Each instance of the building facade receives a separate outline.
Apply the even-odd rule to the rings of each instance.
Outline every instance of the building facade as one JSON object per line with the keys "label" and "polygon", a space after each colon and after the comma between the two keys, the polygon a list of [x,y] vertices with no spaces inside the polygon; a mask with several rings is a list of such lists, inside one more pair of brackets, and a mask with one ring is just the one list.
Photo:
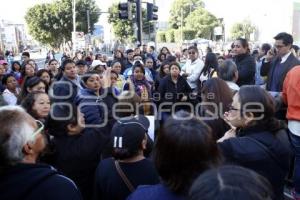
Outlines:
{"label": "building facade", "polygon": [[23,50],[23,49],[27,44],[27,38],[24,24],[15,24],[8,21],[2,20],[0,20],[0,47],[2,51],[7,50],[15,52],[19,52]]}

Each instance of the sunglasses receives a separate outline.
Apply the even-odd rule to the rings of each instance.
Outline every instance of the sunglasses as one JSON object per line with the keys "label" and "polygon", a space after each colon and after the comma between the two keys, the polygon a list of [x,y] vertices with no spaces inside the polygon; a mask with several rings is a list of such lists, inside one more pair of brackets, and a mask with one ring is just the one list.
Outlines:
{"label": "sunglasses", "polygon": [[197,53],[193,51],[192,52],[188,52],[189,54],[193,54],[193,55]]}
{"label": "sunglasses", "polygon": [[44,130],[44,125],[41,121],[37,120],[35,120],[37,124],[38,128],[32,133],[32,136],[33,138],[37,136],[35,135],[37,135],[42,131]]}

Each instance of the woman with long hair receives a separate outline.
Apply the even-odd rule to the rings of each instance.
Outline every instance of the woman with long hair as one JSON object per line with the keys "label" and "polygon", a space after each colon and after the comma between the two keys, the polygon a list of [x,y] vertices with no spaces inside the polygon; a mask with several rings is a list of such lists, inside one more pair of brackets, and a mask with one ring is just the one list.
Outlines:
{"label": "woman with long hair", "polygon": [[217,59],[216,55],[213,53],[207,53],[205,59],[204,66],[200,73],[199,79],[199,83],[198,88],[200,87],[201,88],[204,82],[209,79],[213,77],[217,77],[218,62]]}
{"label": "woman with long hair", "polygon": [[223,137],[218,140],[218,143],[226,162],[234,163],[253,170],[267,178],[272,185],[276,199],[283,199],[284,181],[289,169],[290,149],[290,143],[284,125],[282,125],[280,121],[275,118],[275,103],[271,95],[266,91],[258,86],[242,86],[238,92],[234,95],[232,104],[228,112],[225,112],[224,117],[225,119],[231,127],[231,129],[225,133]]}
{"label": "woman with long hair", "polygon": [[229,106],[232,102],[233,93],[226,83],[226,82],[221,79],[217,78],[211,78],[204,83],[201,92],[201,97],[202,101],[199,108],[198,113],[200,117],[203,117],[203,121],[207,123],[211,127],[213,131],[214,137],[216,140],[220,138],[224,135],[226,131],[231,128],[224,122],[223,117],[223,113],[229,111]]}

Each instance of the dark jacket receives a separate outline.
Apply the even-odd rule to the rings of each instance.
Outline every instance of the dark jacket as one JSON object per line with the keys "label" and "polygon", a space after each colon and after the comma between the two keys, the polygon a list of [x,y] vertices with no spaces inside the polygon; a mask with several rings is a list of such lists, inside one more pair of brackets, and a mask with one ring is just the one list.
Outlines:
{"label": "dark jacket", "polygon": [[[276,199],[283,199],[284,180],[287,174],[289,169],[290,149],[287,134],[285,130],[283,129],[278,132],[276,137],[272,132],[258,128],[252,128],[240,132],[237,137],[228,139],[218,144],[226,161],[229,163],[234,163],[253,170],[267,178],[273,187]],[[264,145],[264,148],[260,145]]]}
{"label": "dark jacket", "polygon": [[69,102],[73,102],[73,101],[77,94],[79,89],[79,86],[64,76],[59,80],[59,81],[54,84],[53,89],[53,98],[57,101]]}
{"label": "dark jacket", "polygon": [[86,125],[99,125],[103,126],[110,125],[114,123],[113,116],[112,112],[113,106],[118,101],[113,94],[113,88],[101,89],[100,93],[100,97],[96,95],[94,90],[89,89],[85,88],[87,89],[81,89],[75,99],[75,104],[80,107],[81,111],[84,115]]}
{"label": "dark jacket", "polygon": [[70,107],[67,106],[67,104],[70,105],[74,103],[74,100],[77,94],[80,87],[70,80],[63,76],[60,80],[52,84],[53,86],[53,90],[51,95],[51,99],[53,103],[57,103],[53,108],[53,112],[54,116],[59,117],[65,117],[69,116],[69,113]]}
{"label": "dark jacket", "polygon": [[125,63],[126,63],[125,66],[125,70],[129,68],[132,68],[133,66],[133,64],[127,59]]}
{"label": "dark jacket", "polygon": [[[160,82],[159,86],[158,91],[160,94],[160,103],[169,102],[174,103],[181,102],[181,98],[184,96],[189,96],[189,95],[192,91],[191,87],[189,85],[185,79],[181,76],[179,76],[176,85],[172,80],[171,75],[167,75],[167,76],[163,78]],[[169,106],[164,106],[167,107],[171,107]]]}
{"label": "dark jacket", "polygon": [[155,81],[156,77],[157,75],[158,77],[158,73],[154,68],[150,68],[152,69],[149,69],[153,78],[153,81]]}
{"label": "dark jacket", "polygon": [[249,54],[241,54],[234,57],[234,62],[236,63],[238,71],[238,76],[237,85],[241,86],[244,85],[253,85],[255,84],[255,80],[256,64],[255,59]]}
{"label": "dark jacket", "polygon": [[97,165],[99,163],[103,149],[106,147],[109,137],[106,137],[108,130],[102,129],[84,129],[84,132],[78,135],[71,136],[64,133],[58,137],[54,137],[53,141],[55,148],[55,159],[54,163],[55,167],[62,172],[76,183],[85,199],[90,199],[92,194],[92,186],[94,182],[94,176]]}
{"label": "dark jacket", "polygon": [[166,76],[163,77],[162,78],[160,74],[157,74],[157,75],[154,81],[154,91],[157,92],[159,87],[160,81]]}
{"label": "dark jacket", "polygon": [[71,199],[74,200],[82,200],[81,195],[78,189],[74,183],[69,179],[59,174],[55,169],[48,165],[36,164],[22,164],[20,163],[5,170],[1,172],[0,177],[0,199],[3,200],[54,200],[52,199],[59,200]]}
{"label": "dark jacket", "polygon": [[[276,57],[270,62],[264,62],[264,60],[263,60],[260,73],[261,73],[261,76],[267,76],[267,81],[266,90],[269,90],[270,92],[272,78],[274,73],[275,67],[278,63],[280,61],[278,57]],[[281,75],[279,81],[280,79],[279,85],[280,83],[280,91],[282,91],[283,83],[287,73],[295,66],[298,65],[300,65],[300,61],[291,53],[287,59],[283,64],[283,66],[285,69]]]}

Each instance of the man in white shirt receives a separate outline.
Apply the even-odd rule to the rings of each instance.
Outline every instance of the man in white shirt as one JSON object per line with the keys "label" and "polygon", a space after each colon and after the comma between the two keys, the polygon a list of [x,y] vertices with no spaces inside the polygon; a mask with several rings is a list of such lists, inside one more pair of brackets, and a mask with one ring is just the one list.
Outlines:
{"label": "man in white shirt", "polygon": [[193,46],[192,46],[188,48],[188,50],[189,58],[186,63],[182,68],[182,70],[181,74],[185,77],[186,77],[188,83],[192,89],[193,90],[195,90],[197,87],[197,82],[199,78],[201,72],[204,66],[204,62],[199,58],[199,53],[197,47]]}

